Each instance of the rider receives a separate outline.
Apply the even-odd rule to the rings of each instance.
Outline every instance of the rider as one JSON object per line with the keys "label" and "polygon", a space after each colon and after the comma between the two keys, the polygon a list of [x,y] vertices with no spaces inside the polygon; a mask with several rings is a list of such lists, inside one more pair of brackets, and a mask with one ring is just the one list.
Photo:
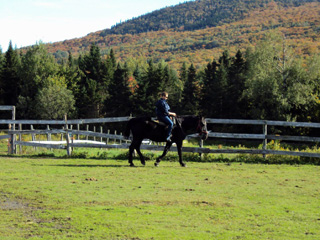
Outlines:
{"label": "rider", "polygon": [[168,98],[168,94],[167,92],[163,92],[160,94],[160,98],[157,102],[155,106],[156,106],[156,114],[158,119],[168,125],[167,136],[166,140],[170,142],[171,140],[171,132],[173,127],[173,123],[171,119],[170,120],[170,116],[176,117],[176,113],[172,112],[169,112],[170,108],[170,107],[166,101]]}

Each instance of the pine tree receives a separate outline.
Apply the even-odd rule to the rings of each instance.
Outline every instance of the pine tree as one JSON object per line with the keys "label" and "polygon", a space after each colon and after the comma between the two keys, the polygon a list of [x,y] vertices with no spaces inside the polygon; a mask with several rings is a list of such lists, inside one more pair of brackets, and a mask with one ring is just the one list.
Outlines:
{"label": "pine tree", "polygon": [[247,74],[246,67],[246,62],[243,57],[241,51],[238,51],[230,67],[229,72],[228,94],[227,94],[229,104],[228,105],[229,112],[228,113],[228,118],[246,118],[246,113],[245,104],[242,99],[242,94],[245,88],[246,72]]}
{"label": "pine tree", "polygon": [[178,115],[179,114],[181,105],[181,101],[182,93],[183,86],[180,80],[176,71],[169,67],[168,63],[164,68],[165,76],[165,85],[164,90],[169,93],[169,97],[168,101],[171,108],[174,113],[175,111]]}
{"label": "pine tree", "polygon": [[3,98],[2,80],[2,76],[4,68],[5,62],[4,53],[3,55],[2,50],[0,47],[0,104],[3,105],[4,105]]}
{"label": "pine tree", "polygon": [[5,62],[4,53],[3,55],[2,50],[0,46],[0,78],[4,67]]}
{"label": "pine tree", "polygon": [[90,49],[90,53],[79,59],[79,67],[82,72],[81,80],[79,83],[80,94],[77,98],[77,105],[79,112],[79,117],[89,117],[94,118],[103,116],[104,112],[104,101],[109,97],[108,87],[110,83],[107,64],[102,61],[99,47],[93,44]]}
{"label": "pine tree", "polygon": [[17,52],[17,50],[13,49],[12,44],[12,42],[10,41],[8,49],[6,53],[5,54],[5,59],[1,76],[1,102],[6,105],[16,105],[18,100],[18,96],[20,91],[20,82],[19,73],[20,61],[19,56]]}
{"label": "pine tree", "polygon": [[145,114],[150,115],[154,115],[154,111],[155,107],[154,106],[156,102],[159,97],[159,93],[164,90],[163,89],[163,79],[161,74],[162,68],[161,70],[161,65],[158,65],[158,68],[155,66],[153,60],[148,61],[148,68],[143,81],[143,89],[145,89],[145,97],[144,95],[145,102],[141,104],[144,104]]}
{"label": "pine tree", "polygon": [[200,93],[199,84],[197,81],[197,77],[196,70],[193,64],[192,63],[188,70],[188,77],[186,82],[184,86],[184,89],[182,95],[183,99],[182,100],[182,107],[183,105],[182,113],[185,114],[190,114],[194,115],[199,113],[199,101],[200,97],[199,95]]}
{"label": "pine tree", "polygon": [[63,74],[66,77],[67,89],[71,90],[74,94],[75,95],[77,95],[79,91],[79,83],[81,79],[81,73],[79,68],[77,64],[76,64],[71,52],[69,50],[69,55],[68,60],[65,71]]}
{"label": "pine tree", "polygon": [[206,116],[207,117],[216,117],[215,114],[217,113],[216,104],[216,96],[217,76],[217,68],[218,64],[214,61],[211,62],[213,63],[208,63],[207,66],[204,71],[205,71],[203,83],[201,104],[202,115]]}
{"label": "pine tree", "polygon": [[222,56],[219,59],[219,66],[217,72],[217,84],[215,88],[216,88],[216,98],[217,110],[216,117],[221,118],[225,118],[228,116],[229,110],[228,110],[231,103],[228,99],[228,95],[229,75],[229,71],[232,59],[230,57],[228,51],[224,51]]}
{"label": "pine tree", "polygon": [[107,115],[110,116],[128,116],[132,111],[132,92],[130,91],[129,84],[128,79],[129,81],[129,71],[126,63],[123,67],[120,63],[118,63],[114,76],[113,82],[110,85],[110,90],[111,96],[105,103]]}
{"label": "pine tree", "polygon": [[146,79],[143,75],[143,73],[139,65],[137,65],[134,71],[133,75],[135,78],[137,82],[138,88],[135,93],[133,97],[133,103],[134,101],[133,108],[133,115],[137,116],[141,116],[149,114],[146,112],[145,105],[146,101],[147,103],[146,97],[147,97],[146,93],[148,85],[146,81]]}
{"label": "pine tree", "polygon": [[116,69],[117,65],[117,63],[114,53],[113,49],[111,49],[109,55],[107,62],[108,60],[108,66],[110,63],[110,66],[114,69]]}

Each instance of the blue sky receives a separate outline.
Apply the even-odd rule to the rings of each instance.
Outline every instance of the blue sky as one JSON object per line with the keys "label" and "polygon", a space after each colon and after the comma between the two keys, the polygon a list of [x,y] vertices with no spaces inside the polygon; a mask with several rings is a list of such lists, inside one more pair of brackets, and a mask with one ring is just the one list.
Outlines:
{"label": "blue sky", "polygon": [[62,41],[68,39],[83,37],[89,33],[108,28],[118,23],[164,7],[173,5],[192,0],[0,0],[0,46],[3,52],[7,50],[10,39],[14,47],[20,48],[21,47],[35,44],[40,41],[46,43],[51,42]]}

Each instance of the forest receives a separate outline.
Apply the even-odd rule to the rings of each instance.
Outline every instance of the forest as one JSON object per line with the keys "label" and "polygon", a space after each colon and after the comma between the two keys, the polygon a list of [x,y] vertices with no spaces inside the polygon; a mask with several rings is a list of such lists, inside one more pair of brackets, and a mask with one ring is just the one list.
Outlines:
{"label": "forest", "polygon": [[275,32],[264,36],[254,48],[249,47],[243,51],[239,50],[233,55],[226,50],[217,58],[210,61],[198,69],[190,62],[183,63],[179,69],[175,69],[163,60],[157,61],[150,59],[144,62],[131,58],[119,60],[112,49],[106,56],[102,57],[100,48],[96,45],[92,44],[89,52],[76,58],[69,53],[68,60],[58,63],[52,54],[48,53],[45,45],[40,43],[25,51],[14,49],[11,44],[6,52],[0,54],[0,105],[15,105],[17,109],[17,119],[62,119],[66,112],[69,118],[89,118],[127,116],[131,114],[135,116],[147,115],[154,116],[154,105],[161,91],[167,91],[169,95],[169,102],[171,110],[181,115],[198,114],[211,118],[250,119],[283,120],[320,122],[320,54],[314,54],[307,58],[294,54],[291,46],[286,44],[286,40],[281,33]]}
{"label": "forest", "polygon": [[[173,7],[164,8],[117,25],[112,28],[91,33],[86,36],[65,41],[46,44],[49,52],[53,54],[59,60],[67,60],[69,51],[76,57],[89,51],[93,42],[101,49],[101,55],[106,57],[113,48],[116,58],[124,61],[129,58],[140,59],[144,61],[151,58],[157,61],[163,60],[178,70],[184,62],[192,62],[197,69],[213,59],[218,59],[224,50],[228,50],[230,54],[235,55],[238,50],[245,51],[249,46],[254,47],[264,35],[277,30],[286,36],[287,44],[293,46],[296,55],[309,56],[320,49],[320,21],[319,17],[320,5],[319,1],[297,1],[285,0],[281,1],[261,0],[232,1],[204,0],[187,2]],[[222,18],[223,12],[227,14]],[[148,30],[150,24],[153,28]]]}
{"label": "forest", "polygon": [[250,12],[273,5],[284,8],[297,7],[309,2],[317,2],[313,0],[262,0],[247,0],[243,1],[235,0],[226,0],[222,1],[216,0],[199,0],[195,1],[191,1],[181,4],[157,10],[139,17],[134,18],[128,21],[114,25],[111,29],[106,29],[100,33],[101,36],[105,36],[109,34],[134,34],[146,32],[158,31],[172,29],[176,31],[191,31],[211,27],[215,27],[224,24],[238,21],[245,18],[248,14]]}

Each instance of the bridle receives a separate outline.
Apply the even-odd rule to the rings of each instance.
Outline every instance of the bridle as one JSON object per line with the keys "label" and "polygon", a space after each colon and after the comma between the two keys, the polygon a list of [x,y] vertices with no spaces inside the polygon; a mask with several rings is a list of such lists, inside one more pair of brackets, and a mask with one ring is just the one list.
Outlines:
{"label": "bridle", "polygon": [[201,118],[199,118],[197,129],[196,129],[199,134],[199,135],[206,134],[207,136],[208,132],[207,130],[203,130],[203,127],[201,125]]}

